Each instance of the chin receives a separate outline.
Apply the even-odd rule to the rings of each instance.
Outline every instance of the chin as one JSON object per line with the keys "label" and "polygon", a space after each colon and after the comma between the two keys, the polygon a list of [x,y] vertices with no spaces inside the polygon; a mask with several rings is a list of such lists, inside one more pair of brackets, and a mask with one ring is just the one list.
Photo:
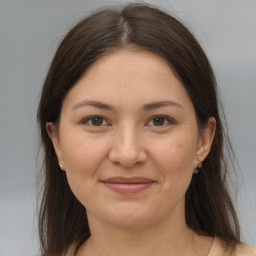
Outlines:
{"label": "chin", "polygon": [[[105,222],[119,228],[131,229],[131,230],[140,228],[148,226],[153,224],[153,222],[156,222],[158,218],[162,218],[159,216],[157,216],[152,209],[147,209],[138,204],[134,203],[121,203],[123,204],[118,206],[120,207],[111,207],[113,208],[106,210],[105,208],[104,214],[101,215],[101,221]],[[155,212],[156,214],[157,212],[157,208]]]}

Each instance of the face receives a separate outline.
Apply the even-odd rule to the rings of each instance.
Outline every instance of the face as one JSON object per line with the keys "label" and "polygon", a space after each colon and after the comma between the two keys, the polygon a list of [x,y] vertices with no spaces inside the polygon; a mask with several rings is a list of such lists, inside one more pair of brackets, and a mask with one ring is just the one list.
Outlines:
{"label": "face", "polygon": [[57,156],[67,175],[69,184],[74,194],[82,204],[86,207],[89,221],[97,220],[102,223],[125,227],[137,227],[151,225],[171,218],[181,222],[184,218],[184,197],[194,171],[198,164],[198,160],[203,161],[209,151],[214,131],[214,121],[210,120],[208,126],[199,134],[194,109],[192,103],[184,87],[171,70],[167,63],[160,57],[150,52],[138,50],[117,50],[104,56],[92,65],[80,80],[69,92],[63,102],[59,124],[57,127],[52,123],[47,123],[47,129],[54,145]]}

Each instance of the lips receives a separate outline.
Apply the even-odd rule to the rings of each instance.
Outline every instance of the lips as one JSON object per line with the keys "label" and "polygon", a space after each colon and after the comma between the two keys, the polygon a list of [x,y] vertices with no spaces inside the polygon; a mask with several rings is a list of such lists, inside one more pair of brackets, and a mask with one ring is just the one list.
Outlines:
{"label": "lips", "polygon": [[123,194],[134,194],[142,191],[145,190],[151,186],[155,183],[155,181],[147,178],[141,177],[134,177],[130,178],[120,177],[112,177],[101,181],[103,182],[102,183],[108,187],[110,189]]}

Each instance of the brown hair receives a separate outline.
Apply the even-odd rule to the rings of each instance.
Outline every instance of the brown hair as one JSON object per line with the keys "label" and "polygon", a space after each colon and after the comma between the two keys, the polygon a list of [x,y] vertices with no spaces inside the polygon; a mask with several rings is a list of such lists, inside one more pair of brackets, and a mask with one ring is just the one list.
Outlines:
{"label": "brown hair", "polygon": [[130,4],[123,7],[105,8],[92,14],[75,25],[65,37],[59,46],[52,62],[43,86],[38,112],[38,120],[41,130],[41,137],[44,150],[44,179],[42,189],[43,190],[39,218],[39,229],[42,252],[45,255],[61,255],[70,245],[74,244],[78,246],[90,236],[90,232],[86,217],[86,210],[70,190],[65,173],[59,170],[57,158],[52,143],[46,132],[46,122],[53,122],[58,123],[63,100],[68,92],[87,70],[89,66],[111,49],[132,47],[145,49],[161,56],[168,62],[186,89],[194,106],[199,128],[203,128],[207,124],[209,117],[213,116],[217,122],[216,132],[210,153],[205,160],[203,170],[198,175],[194,175],[186,194],[185,215],[188,226],[196,232],[200,234],[220,237],[226,241],[236,243],[240,241],[239,226],[236,214],[226,185],[227,167],[224,157],[223,146],[224,133],[219,113],[215,79],[212,69],[205,54],[195,38],[183,24],[173,17],[158,8],[144,4]]}

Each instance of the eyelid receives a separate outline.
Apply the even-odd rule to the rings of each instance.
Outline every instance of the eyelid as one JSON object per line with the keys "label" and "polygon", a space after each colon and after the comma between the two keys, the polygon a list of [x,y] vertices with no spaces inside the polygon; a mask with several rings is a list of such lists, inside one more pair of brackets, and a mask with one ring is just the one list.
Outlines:
{"label": "eyelid", "polygon": [[[103,116],[99,115],[92,115],[90,116],[89,116],[85,118],[80,122],[83,124],[88,125],[92,127],[98,127],[109,126],[111,125],[109,121]],[[105,122],[108,124],[106,125],[102,125],[98,126],[90,124],[87,123],[93,119],[94,118],[102,118],[104,123]]]}
{"label": "eyelid", "polygon": [[[93,127],[100,127],[111,126],[111,124],[109,120],[103,116],[99,115],[92,115],[87,117],[83,119],[82,119],[81,123],[85,125],[87,125]],[[177,122],[175,120],[168,116],[162,115],[155,115],[151,117],[150,118],[146,123],[146,126],[160,127],[164,127],[171,124],[176,124]],[[165,119],[166,122],[167,120],[167,124],[165,124],[161,126],[153,125],[149,125],[149,122],[154,121],[152,120],[156,118],[159,117]],[[96,126],[98,125],[89,124],[88,122],[92,120],[94,118],[102,118],[104,123],[105,122],[107,123],[102,125]]]}
{"label": "eyelid", "polygon": [[147,125],[145,126],[149,126],[160,127],[158,128],[162,127],[165,127],[166,125],[175,124],[176,124],[176,121],[174,120],[170,117],[163,115],[154,115],[156,116],[152,116],[146,123],[147,124],[152,121],[153,121],[153,119],[158,117],[163,118],[169,123],[166,124],[161,126],[151,125]]}

